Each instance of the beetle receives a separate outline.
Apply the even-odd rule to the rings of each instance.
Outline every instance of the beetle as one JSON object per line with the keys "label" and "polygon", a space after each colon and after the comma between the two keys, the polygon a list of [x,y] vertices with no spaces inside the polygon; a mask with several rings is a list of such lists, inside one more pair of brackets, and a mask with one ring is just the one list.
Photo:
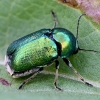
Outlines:
{"label": "beetle", "polygon": [[52,13],[54,20],[54,28],[52,29],[42,29],[25,36],[16,40],[10,44],[7,50],[5,58],[6,66],[7,71],[8,71],[13,78],[17,78],[29,75],[31,74],[31,76],[22,83],[19,87],[20,90],[27,82],[28,82],[32,79],[43,70],[43,68],[55,62],[56,72],[55,76],[54,83],[55,88],[62,91],[62,89],[57,86],[58,73],[59,65],[58,57],[61,57],[63,60],[72,70],[80,79],[82,82],[89,86],[93,86],[93,85],[85,81],[83,77],[79,74],[68,59],[71,56],[81,50],[88,51],[98,52],[99,51],[81,49],[78,44],[78,34],[79,22],[82,16],[86,15],[84,14],[83,14],[79,17],[77,27],[77,33],[76,37],[68,30],[64,28],[59,28],[56,27],[58,23],[57,20],[55,13],[52,11],[50,12]]}

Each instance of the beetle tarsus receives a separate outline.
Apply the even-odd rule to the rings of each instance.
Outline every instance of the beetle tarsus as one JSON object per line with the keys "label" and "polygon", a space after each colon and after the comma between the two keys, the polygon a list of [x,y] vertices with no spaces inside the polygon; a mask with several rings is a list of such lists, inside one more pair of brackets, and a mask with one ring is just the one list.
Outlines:
{"label": "beetle tarsus", "polygon": [[57,90],[62,91],[64,90],[58,87],[56,82],[54,82],[54,85]]}
{"label": "beetle tarsus", "polygon": [[73,71],[78,77],[82,82],[88,86],[93,86],[93,85],[85,81],[84,79],[77,71],[72,65],[70,61],[65,58],[63,58],[63,60]]}
{"label": "beetle tarsus", "polygon": [[62,89],[57,86],[58,74],[59,65],[59,61],[57,59],[55,62],[56,66],[55,64],[56,70],[56,72],[54,81],[54,85],[57,90],[62,91],[64,91]]}
{"label": "beetle tarsus", "polygon": [[20,85],[18,89],[21,89],[24,85],[30,81],[39,73],[43,70],[43,67],[41,68],[31,76],[27,79]]}
{"label": "beetle tarsus", "polygon": [[93,85],[87,82],[85,82],[86,85],[92,87],[93,87]]}
{"label": "beetle tarsus", "polygon": [[18,89],[22,89],[23,85],[24,87],[25,82],[23,82],[19,87]]}

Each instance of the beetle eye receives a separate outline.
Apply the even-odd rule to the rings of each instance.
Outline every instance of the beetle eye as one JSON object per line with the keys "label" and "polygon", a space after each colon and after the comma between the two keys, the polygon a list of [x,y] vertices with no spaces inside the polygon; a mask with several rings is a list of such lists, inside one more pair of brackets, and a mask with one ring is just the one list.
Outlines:
{"label": "beetle eye", "polygon": [[79,50],[80,49],[76,49],[76,51],[72,54],[77,54]]}

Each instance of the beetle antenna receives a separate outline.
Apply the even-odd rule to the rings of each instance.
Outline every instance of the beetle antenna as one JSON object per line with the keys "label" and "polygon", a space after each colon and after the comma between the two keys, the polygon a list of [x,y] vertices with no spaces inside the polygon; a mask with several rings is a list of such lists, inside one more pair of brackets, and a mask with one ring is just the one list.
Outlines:
{"label": "beetle antenna", "polygon": [[[77,25],[77,29],[76,40],[78,39],[78,32],[80,21],[81,17],[87,14],[83,14],[79,17]],[[78,50],[87,51],[93,52],[100,53],[100,51],[93,50],[89,50],[80,48],[78,48]]]}
{"label": "beetle antenna", "polygon": [[76,39],[78,39],[78,32],[80,21],[81,17],[87,14],[83,14],[79,17],[77,25],[77,30]]}
{"label": "beetle antenna", "polygon": [[93,52],[100,53],[100,51],[91,50],[81,49],[83,48],[78,48],[78,50],[87,51]]}
{"label": "beetle antenna", "polygon": [[55,29],[58,24],[57,18],[56,15],[52,9],[51,11],[54,21],[54,27]]}

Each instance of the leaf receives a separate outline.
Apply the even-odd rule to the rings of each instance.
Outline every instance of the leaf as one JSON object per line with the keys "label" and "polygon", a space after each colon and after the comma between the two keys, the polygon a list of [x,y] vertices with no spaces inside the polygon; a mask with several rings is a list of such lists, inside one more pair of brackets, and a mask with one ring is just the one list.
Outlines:
{"label": "leaf", "polygon": [[100,1],[98,0],[89,0],[91,1],[87,0],[81,1],[83,0],[79,1],[81,0],[77,0],[78,4],[78,7],[79,5],[81,9],[90,17],[94,20],[94,22],[98,23],[99,25],[100,23]]}
{"label": "leaf", "polygon": [[11,84],[6,81],[5,79],[1,78],[0,79],[0,83],[1,81],[2,85],[10,86]]}
{"label": "leaf", "polygon": [[[79,17],[82,13],[80,10],[67,6],[63,5],[59,3],[55,0],[0,0],[0,65],[0,78],[4,78],[6,80],[10,83],[11,83],[11,86],[7,86],[0,84],[0,98],[6,100],[12,100],[25,99],[23,100],[29,99],[33,99],[33,98],[38,100],[41,99],[52,100],[50,99],[58,100],[63,99],[63,100],[67,99],[72,100],[88,99],[92,100],[96,99],[100,99],[100,71],[99,73],[100,67],[100,54],[89,52],[80,51],[75,55],[69,58],[72,64],[77,71],[89,82],[95,86],[93,87],[89,87],[80,82],[79,80],[60,58],[59,57],[60,63],[59,76],[58,83],[59,87],[60,87],[65,91],[63,92],[59,92],[54,89],[53,85],[55,69],[54,64],[47,68],[46,67],[44,72],[36,76],[32,81],[25,85],[23,89],[18,91],[18,87],[27,77],[22,78],[14,79],[8,74],[4,65],[4,57],[6,53],[6,50],[10,43],[19,38],[30,33],[43,28],[49,28],[53,29],[54,23],[51,13],[52,9],[56,14],[58,21],[59,22],[58,27],[62,27],[67,29],[71,31],[74,35],[76,35],[77,25],[77,21]],[[79,33],[79,45],[81,48],[97,50],[100,51],[100,26],[94,23],[88,18],[84,16],[81,20],[80,22]]]}
{"label": "leaf", "polygon": [[72,7],[79,8],[88,16],[93,19],[94,22],[98,24],[100,24],[100,1],[98,0],[83,0],[85,1],[81,0],[57,0],[60,2],[64,4],[68,5]]}

